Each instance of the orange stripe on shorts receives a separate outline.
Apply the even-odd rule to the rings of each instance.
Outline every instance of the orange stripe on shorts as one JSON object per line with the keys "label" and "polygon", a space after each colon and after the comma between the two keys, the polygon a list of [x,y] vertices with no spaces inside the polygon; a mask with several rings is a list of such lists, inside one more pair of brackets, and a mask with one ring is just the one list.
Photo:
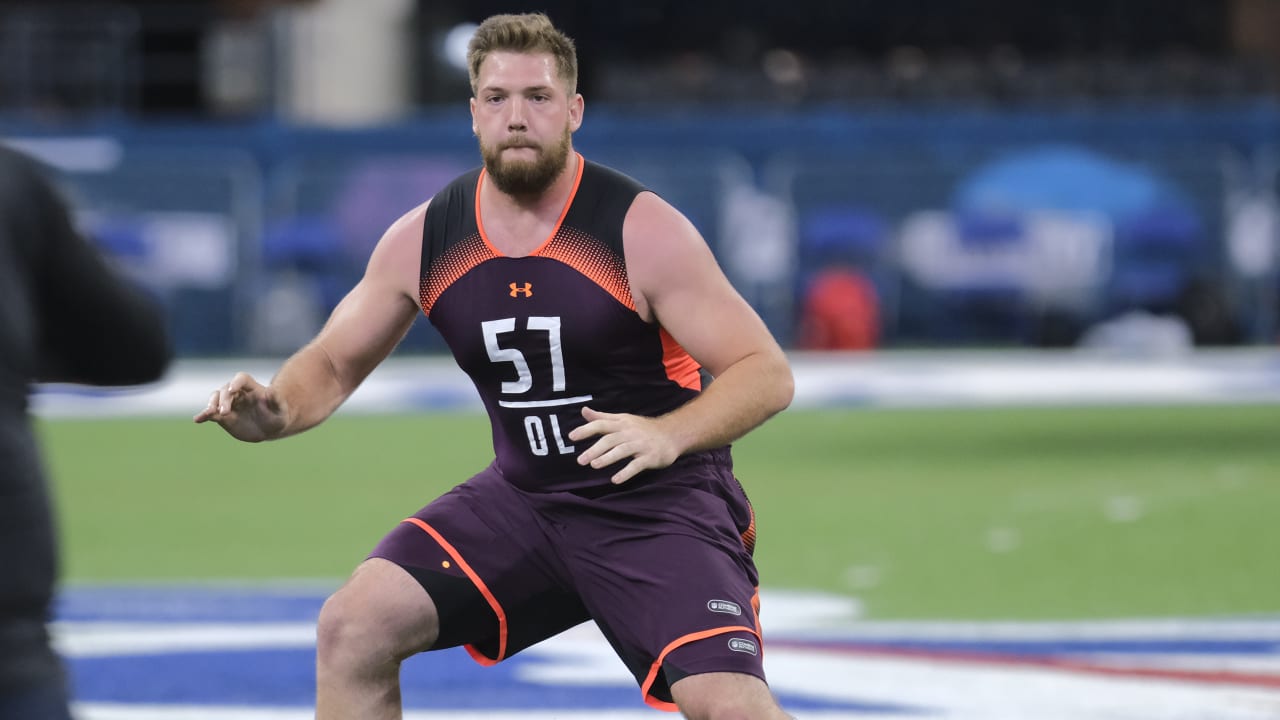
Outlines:
{"label": "orange stripe on shorts", "polygon": [[453,560],[482,594],[497,617],[499,626],[499,646],[497,657],[489,658],[471,645],[466,645],[466,650],[477,663],[486,666],[491,666],[503,660],[506,654],[508,633],[507,618],[502,607],[483,581],[452,545],[437,531],[419,518],[411,517],[402,521],[415,525],[430,535]]}

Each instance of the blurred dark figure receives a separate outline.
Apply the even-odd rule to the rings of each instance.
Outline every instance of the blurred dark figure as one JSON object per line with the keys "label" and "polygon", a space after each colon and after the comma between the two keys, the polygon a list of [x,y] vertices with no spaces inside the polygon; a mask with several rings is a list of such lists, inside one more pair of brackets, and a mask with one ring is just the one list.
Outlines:
{"label": "blurred dark figure", "polygon": [[39,167],[22,155],[0,145],[0,564],[0,720],[65,720],[70,717],[67,684],[59,658],[51,648],[46,624],[50,617],[57,570],[57,553],[51,502],[28,409],[28,396],[32,382],[68,382],[99,385],[134,385],[160,379],[171,361],[171,350],[161,312],[141,291],[122,281],[94,248],[74,231],[69,211]]}
{"label": "blurred dark figure", "polygon": [[1244,338],[1244,332],[1228,299],[1226,290],[1219,282],[1205,278],[1195,278],[1183,289],[1176,301],[1175,313],[1184,319],[1190,329],[1195,346],[1227,346],[1240,344]]}

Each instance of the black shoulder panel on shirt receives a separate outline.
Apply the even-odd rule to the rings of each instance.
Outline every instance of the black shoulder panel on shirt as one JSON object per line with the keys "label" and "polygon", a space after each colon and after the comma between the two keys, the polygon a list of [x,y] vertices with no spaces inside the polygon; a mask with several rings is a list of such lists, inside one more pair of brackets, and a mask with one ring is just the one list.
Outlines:
{"label": "black shoulder panel on shirt", "polygon": [[438,257],[452,244],[479,232],[475,214],[475,195],[481,169],[477,168],[455,179],[432,198],[427,210],[424,223],[423,242],[420,265],[420,276],[425,276],[433,261]]}
{"label": "black shoulder panel on shirt", "polygon": [[619,257],[623,257],[622,233],[623,221],[635,198],[647,189],[640,183],[619,171],[587,160],[576,196],[563,224],[567,226],[581,229],[608,245]]}

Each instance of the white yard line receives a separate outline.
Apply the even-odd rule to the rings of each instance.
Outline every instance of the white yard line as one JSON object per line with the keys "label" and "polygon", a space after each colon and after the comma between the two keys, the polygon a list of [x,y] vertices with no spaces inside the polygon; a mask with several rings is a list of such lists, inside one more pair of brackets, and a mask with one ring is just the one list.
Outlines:
{"label": "white yard line", "polygon": [[[765,635],[783,641],[767,647],[766,666],[773,689],[783,695],[836,703],[893,708],[898,712],[856,711],[798,712],[797,717],[815,720],[889,720],[920,715],[947,720],[1262,720],[1280,717],[1280,689],[1262,684],[1199,681],[1193,677],[1147,677],[1142,670],[1175,668],[1275,673],[1274,659],[1280,654],[1280,618],[1123,620],[1094,622],[869,622],[856,619],[856,604],[842,597],[784,591],[764,593],[776,631]],[[313,622],[117,622],[96,620],[55,623],[54,632],[60,650],[72,659],[140,656],[171,653],[265,650],[311,647],[315,639]],[[1277,651],[1263,656],[1183,653],[1102,654],[1073,658],[1118,670],[1132,665],[1137,673],[1102,673],[1028,662],[986,662],[977,657],[939,653],[883,653],[805,647],[803,639],[873,641],[878,638],[994,641],[1039,640],[1230,641],[1276,642]],[[597,629],[588,623],[527,650],[515,662],[514,682],[524,687],[573,688],[615,687],[622,693],[634,693],[634,682]],[[300,720],[313,717],[311,708],[93,703],[81,703],[75,709],[82,720]],[[648,709],[497,709],[471,711],[409,709],[405,720],[587,720],[637,720],[666,717]]]}
{"label": "white yard line", "polygon": [[[1131,357],[1072,351],[945,352],[793,353],[791,358],[796,377],[795,407],[919,407],[1024,405],[1280,403],[1280,351],[1268,348],[1200,351],[1169,357]],[[273,359],[179,361],[164,381],[146,387],[121,391],[88,390],[67,386],[47,386],[35,395],[32,409],[44,417],[94,417],[195,415],[213,390],[242,369],[260,378],[271,378],[280,363]],[[341,409],[345,413],[483,410],[469,380],[448,357],[393,358],[377,369]]]}

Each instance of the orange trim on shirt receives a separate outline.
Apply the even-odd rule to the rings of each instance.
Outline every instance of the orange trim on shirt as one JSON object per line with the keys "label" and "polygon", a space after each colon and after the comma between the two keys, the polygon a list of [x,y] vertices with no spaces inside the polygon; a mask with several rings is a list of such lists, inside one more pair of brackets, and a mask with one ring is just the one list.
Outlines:
{"label": "orange trim on shirt", "polygon": [[[626,308],[635,311],[635,306],[624,262],[606,245],[594,237],[575,228],[564,226],[564,222],[579,190],[585,167],[585,161],[580,154],[575,153],[578,164],[571,192],[549,236],[536,248],[529,253],[528,257],[541,257],[556,260],[570,266],[600,287]],[[494,257],[507,257],[491,243],[485,230],[480,208],[480,190],[487,172],[482,170],[477,182],[474,212],[481,241]]]}
{"label": "orange trim on shirt", "polygon": [[578,163],[572,188],[568,198],[559,216],[553,229],[546,239],[535,249],[529,255],[538,255],[542,249],[546,247],[558,234],[573,202],[576,197],[584,171],[585,162],[581,155],[575,152]]}
{"label": "orange trim on shirt", "polygon": [[668,379],[683,387],[697,391],[702,391],[700,366],[675,340],[665,329],[660,329],[660,336],[663,348],[663,361]]}
{"label": "orange trim on shirt", "polygon": [[419,281],[419,304],[424,313],[429,317],[436,302],[448,287],[472,269],[495,256],[493,248],[476,235],[471,235],[447,250],[433,261],[426,275],[422,276]]}
{"label": "orange trim on shirt", "polygon": [[477,180],[475,191],[475,197],[473,210],[476,219],[479,236],[495,257],[502,257],[502,253],[491,243],[484,228],[480,210],[481,198],[481,191],[488,169],[482,168]]}
{"label": "orange trim on shirt", "polygon": [[743,626],[729,626],[692,633],[681,637],[666,646],[652,665],[641,687],[644,702],[654,708],[669,712],[678,712],[678,706],[674,703],[658,699],[650,694],[650,690],[656,680],[657,675],[666,656],[674,650],[689,643],[718,635],[742,631],[748,632],[755,636],[759,647],[762,651],[763,644],[758,630]]}
{"label": "orange trim on shirt", "polygon": [[634,311],[635,305],[630,287],[625,264],[607,245],[593,237],[572,227],[562,227],[550,241],[533,254],[564,263],[583,275],[612,296],[615,300],[628,309]]}
{"label": "orange trim on shirt", "polygon": [[476,662],[484,666],[492,666],[504,659],[506,654],[508,634],[507,620],[505,611],[483,581],[452,545],[438,532],[428,524],[416,517],[410,517],[403,521],[417,526],[428,534],[440,545],[472,582],[486,600],[497,617],[499,628],[499,648],[496,658],[489,658],[471,645],[464,646],[467,651]]}
{"label": "orange trim on shirt", "polygon": [[[575,152],[578,164],[571,191],[552,230],[548,236],[530,255],[536,255],[556,237],[566,216],[576,196],[583,174],[585,163],[584,159],[579,153]],[[488,237],[484,227],[481,211],[481,189],[488,170],[482,169],[477,180],[474,208],[478,231],[484,242],[497,257],[507,257],[504,253],[500,252]]]}
{"label": "orange trim on shirt", "polygon": [[746,550],[749,555],[753,555],[757,537],[756,518],[753,507],[748,501],[749,520],[749,524],[746,530],[741,533],[741,539]]}

